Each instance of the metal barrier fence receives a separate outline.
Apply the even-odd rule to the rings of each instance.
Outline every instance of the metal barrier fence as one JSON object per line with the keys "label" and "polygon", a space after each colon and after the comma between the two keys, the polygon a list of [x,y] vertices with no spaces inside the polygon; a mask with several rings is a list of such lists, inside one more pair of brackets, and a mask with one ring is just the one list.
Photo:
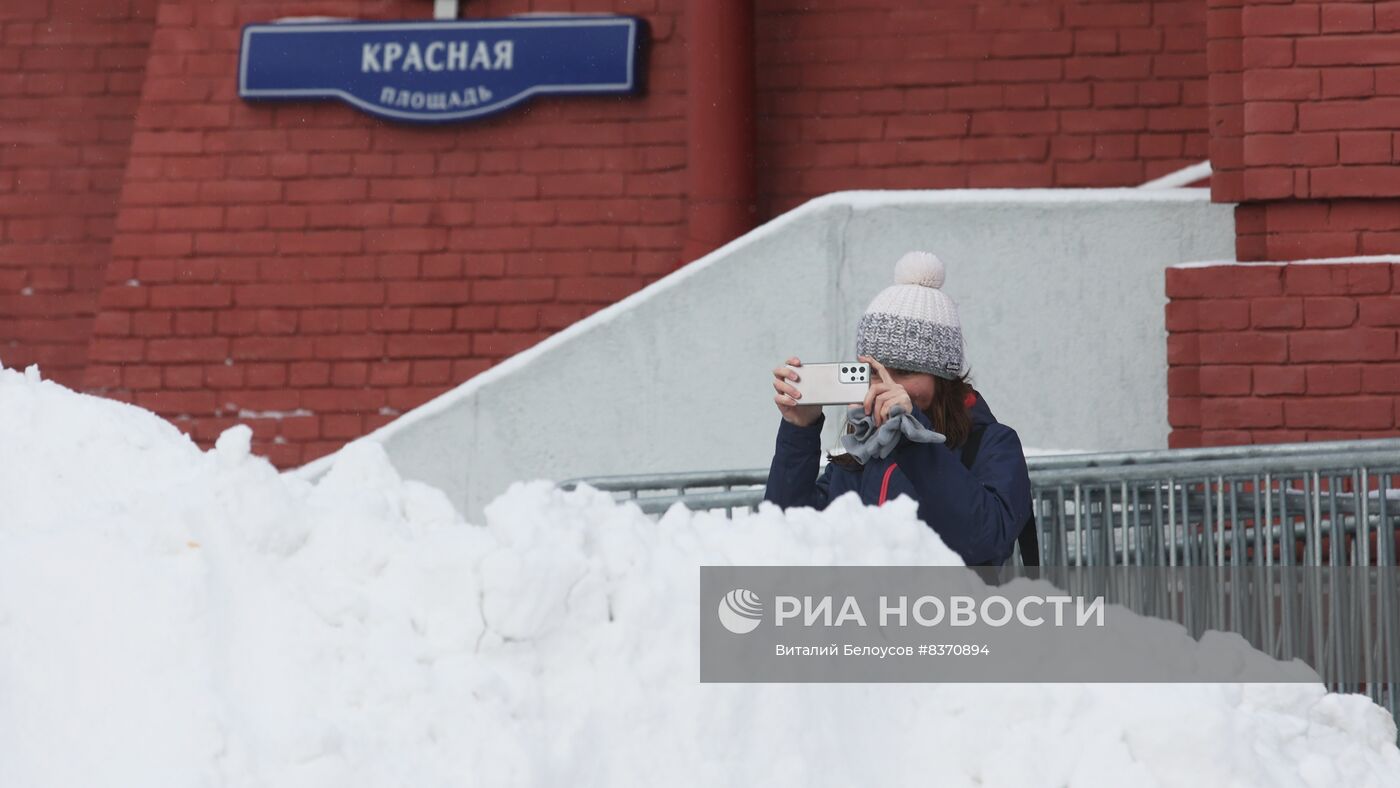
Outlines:
{"label": "metal barrier fence", "polygon": [[[1067,566],[1396,566],[1400,534],[1400,439],[1369,440],[1028,457],[1042,564]],[[768,469],[612,476],[573,479],[560,484],[568,490],[583,482],[637,504],[646,514],[661,514],[678,502],[693,510],[753,511],[761,502]],[[1400,679],[1381,684],[1328,687],[1335,691],[1364,692],[1400,721]],[[1389,626],[1375,633],[1375,649],[1400,662],[1400,635]],[[1021,566],[1019,547],[1010,564]]]}
{"label": "metal barrier fence", "polygon": [[[1373,440],[1043,456],[1028,458],[1042,563],[1066,565],[1324,565],[1395,565],[1400,534],[1400,439]],[[756,510],[761,501],[768,469],[584,477],[562,482],[564,490],[585,483],[637,504],[646,514],[660,514],[678,502],[693,510]],[[1332,539],[1334,525],[1342,538]]]}

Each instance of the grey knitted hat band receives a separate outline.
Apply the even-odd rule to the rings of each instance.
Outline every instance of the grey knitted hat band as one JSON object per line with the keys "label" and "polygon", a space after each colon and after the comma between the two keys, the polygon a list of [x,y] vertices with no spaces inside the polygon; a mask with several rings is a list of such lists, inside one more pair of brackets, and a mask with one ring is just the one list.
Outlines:
{"label": "grey knitted hat band", "polygon": [[868,306],[857,325],[856,350],[857,355],[869,355],[888,367],[928,373],[946,379],[955,379],[965,372],[965,347],[956,304],[941,289],[946,271],[941,260],[931,253],[916,251],[905,254],[895,265],[895,284],[880,292]]}
{"label": "grey knitted hat band", "polygon": [[960,374],[962,362],[962,338],[958,328],[886,313],[865,313],[858,322],[856,351],[858,355],[869,354],[886,366],[897,369],[926,372],[948,379],[956,379]]}

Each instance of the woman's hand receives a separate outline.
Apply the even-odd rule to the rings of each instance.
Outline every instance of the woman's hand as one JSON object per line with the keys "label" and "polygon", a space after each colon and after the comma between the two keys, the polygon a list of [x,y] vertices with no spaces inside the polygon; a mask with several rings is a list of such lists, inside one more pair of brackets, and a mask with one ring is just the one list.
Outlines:
{"label": "woman's hand", "polygon": [[874,414],[876,427],[881,426],[889,417],[889,410],[895,405],[902,405],[907,413],[913,414],[914,409],[911,398],[905,388],[900,384],[895,382],[882,364],[869,355],[860,355],[859,360],[870,364],[881,380],[872,382],[864,401],[865,412]]}
{"label": "woman's hand", "polygon": [[790,367],[801,367],[801,361],[795,356],[787,360],[786,364],[773,369],[774,379],[773,384],[777,393],[774,398],[783,419],[797,426],[810,426],[822,415],[822,406],[799,404],[800,392],[788,382],[800,380],[796,370]]}

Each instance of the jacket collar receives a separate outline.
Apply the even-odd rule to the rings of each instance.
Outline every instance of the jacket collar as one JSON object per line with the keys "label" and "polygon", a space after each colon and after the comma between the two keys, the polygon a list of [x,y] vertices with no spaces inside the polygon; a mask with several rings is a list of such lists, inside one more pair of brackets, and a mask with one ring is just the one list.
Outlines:
{"label": "jacket collar", "polygon": [[973,425],[976,426],[998,423],[997,420],[986,403],[980,392],[974,390],[967,395],[970,402],[971,418]]}

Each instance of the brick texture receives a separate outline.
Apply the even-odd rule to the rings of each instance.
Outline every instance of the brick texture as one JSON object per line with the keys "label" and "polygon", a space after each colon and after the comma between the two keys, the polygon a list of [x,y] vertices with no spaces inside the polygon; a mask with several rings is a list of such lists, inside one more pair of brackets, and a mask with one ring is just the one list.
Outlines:
{"label": "brick texture", "polygon": [[1283,3],[1254,0],[1210,0],[1207,15],[1209,76],[1211,185],[1214,201],[1237,203],[1237,259],[1242,260],[1292,260],[1400,252],[1400,151],[1395,130],[1400,124],[1400,25],[1394,24],[1394,4],[1359,0]]}
{"label": "brick texture", "polygon": [[1126,3],[1046,2],[911,3],[888,0],[848,3],[757,0],[758,154],[761,213],[770,217],[829,191],[858,188],[1071,187],[1133,186],[1206,159],[1208,151],[1206,4],[1194,0]]}
{"label": "brick texture", "polygon": [[1371,199],[1348,198],[1321,200],[1305,200],[1297,199],[1244,203],[1236,206],[1237,258],[1243,260],[1297,260],[1400,253],[1400,196],[1378,196]]}
{"label": "brick texture", "polygon": [[[1323,264],[1231,265],[1167,269],[1167,304],[1170,446],[1175,447],[1230,444],[1388,437],[1400,434],[1400,263],[1340,262]],[[1238,319],[1243,304],[1247,320]]]}
{"label": "brick texture", "polygon": [[0,361],[15,368],[39,362],[46,377],[76,388],[81,382],[96,303],[108,260],[122,181],[158,0],[127,0],[99,3],[73,3],[60,0],[5,0],[0,5]]}
{"label": "brick texture", "polygon": [[[305,462],[357,437],[678,267],[682,239],[685,151],[684,50],[678,18],[681,0],[632,0],[625,11],[647,17],[654,38],[645,97],[545,99],[485,122],[433,127],[390,125],[336,103],[246,103],[234,94],[240,29],[291,13],[283,3],[160,2],[122,188],[84,382],[89,390],[156,410],[206,445],[237,421],[253,426],[256,450],[283,466]],[[331,0],[317,4],[316,14],[369,19],[424,18],[431,5],[403,0]],[[471,18],[560,9],[547,2],[488,0],[464,8]],[[573,2],[572,11],[616,11],[617,2]]]}
{"label": "brick texture", "polygon": [[[74,5],[51,0],[13,0],[0,9],[0,147],[0,357],[8,366],[39,362],[50,377],[156,410],[206,445],[233,422],[252,425],[256,449],[283,466],[312,460],[682,265],[687,153],[683,0],[482,0],[464,6],[466,18],[553,11],[629,13],[647,18],[653,37],[645,97],[544,99],[485,122],[435,128],[388,125],[337,103],[245,103],[234,95],[239,30],[243,24],[302,14],[369,19],[425,18],[430,6],[420,0],[324,0],[304,9],[277,2],[213,3],[203,0],[114,0]],[[878,0],[851,3],[756,0],[758,219],[767,219],[821,194],[841,189],[1018,186],[1130,186],[1201,160],[1207,153],[1206,6],[1193,0],[1116,3],[1066,1],[923,4]],[[1349,156],[1375,156],[1369,136]]]}

